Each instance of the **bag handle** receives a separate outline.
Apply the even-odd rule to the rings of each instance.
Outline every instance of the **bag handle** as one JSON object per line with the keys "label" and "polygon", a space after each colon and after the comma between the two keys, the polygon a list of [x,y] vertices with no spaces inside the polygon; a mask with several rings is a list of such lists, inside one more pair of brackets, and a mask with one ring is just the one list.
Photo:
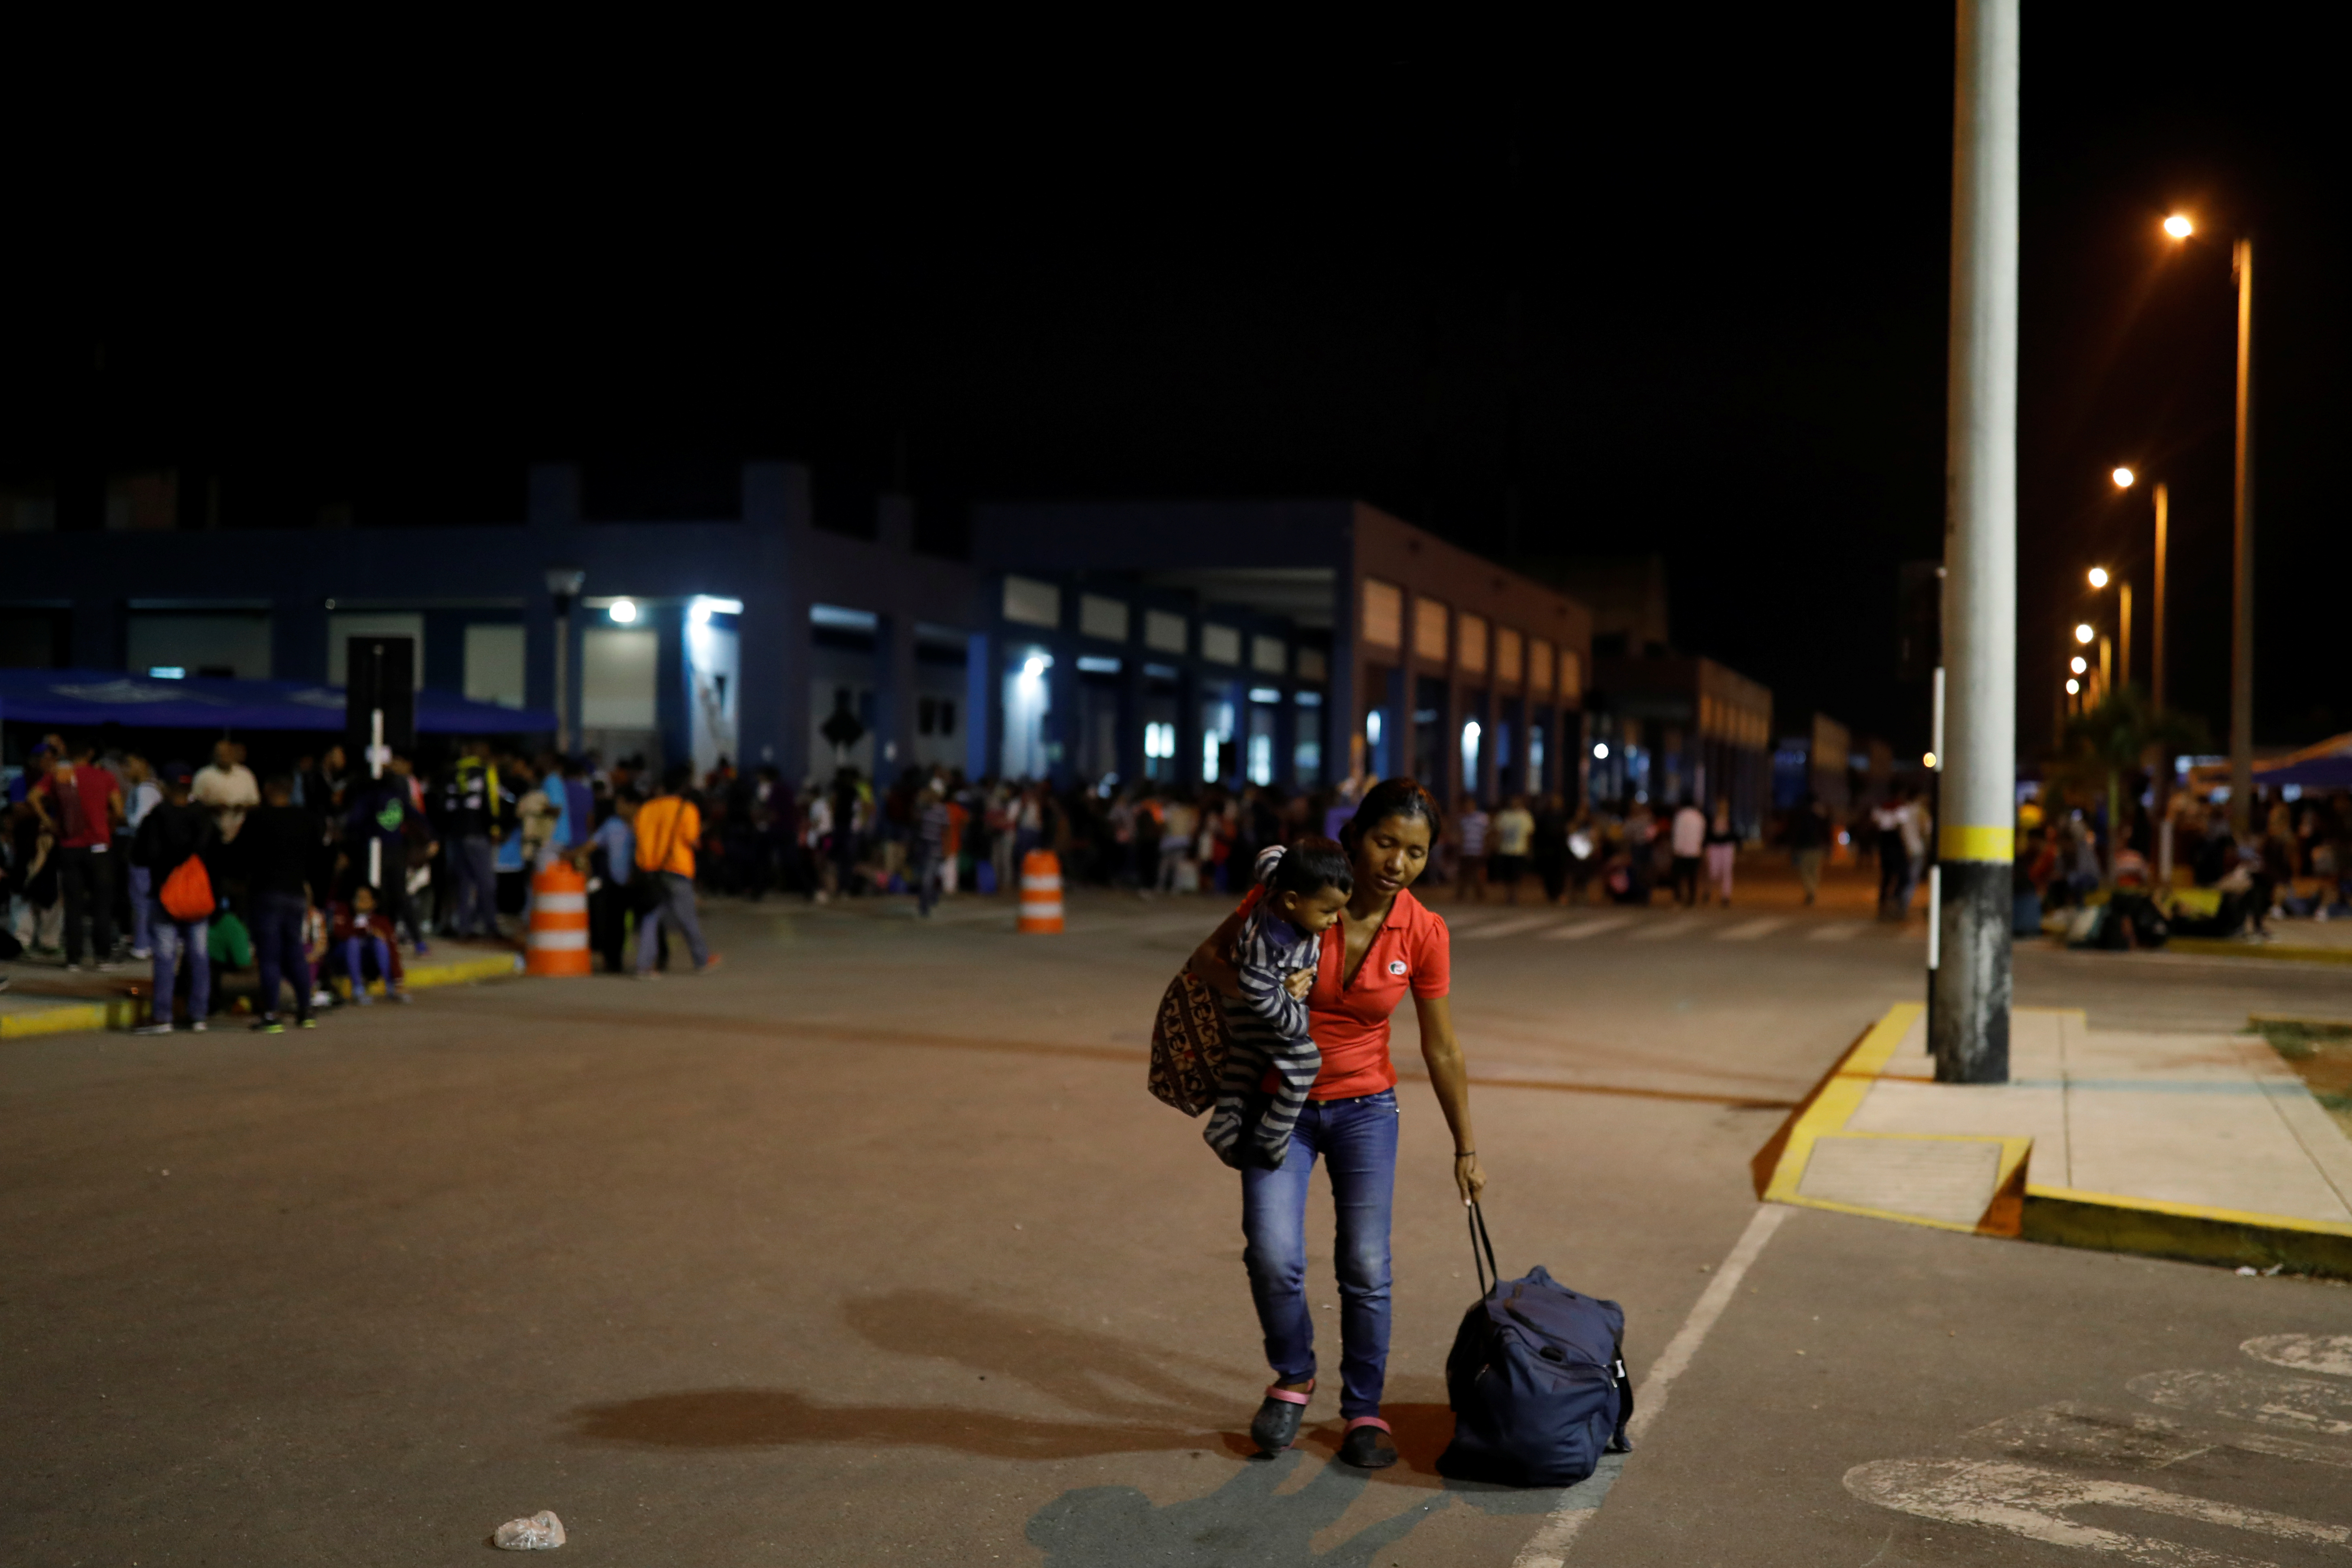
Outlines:
{"label": "bag handle", "polygon": [[[1474,1197],[1467,1205],[1468,1220],[1475,1267],[1478,1268],[1482,1299],[1500,1284],[1500,1273],[1478,1203]],[[1482,1243],[1484,1247],[1484,1257],[1479,1256]],[[1492,1282],[1487,1277],[1491,1271]]]}

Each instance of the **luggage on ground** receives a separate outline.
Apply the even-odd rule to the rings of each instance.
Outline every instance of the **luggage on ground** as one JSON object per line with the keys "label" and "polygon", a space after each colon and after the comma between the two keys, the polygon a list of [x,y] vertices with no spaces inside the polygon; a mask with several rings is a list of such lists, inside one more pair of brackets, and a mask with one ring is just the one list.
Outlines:
{"label": "luggage on ground", "polygon": [[1631,1451],[1625,1430],[1633,1411],[1633,1393],[1622,1356],[1623,1312],[1617,1303],[1587,1297],[1556,1282],[1541,1266],[1517,1279],[1502,1280],[1478,1206],[1469,1207],[1473,1250],[1483,1295],[1465,1315],[1447,1363],[1447,1383],[1456,1431],[1436,1468],[1448,1478],[1528,1487],[1563,1487],[1589,1478],[1606,1451]]}

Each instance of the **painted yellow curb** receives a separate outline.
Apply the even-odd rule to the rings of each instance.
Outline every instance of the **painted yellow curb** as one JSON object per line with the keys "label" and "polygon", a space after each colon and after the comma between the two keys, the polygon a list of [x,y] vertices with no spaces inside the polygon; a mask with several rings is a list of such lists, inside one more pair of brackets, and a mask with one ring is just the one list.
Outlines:
{"label": "painted yellow curb", "polygon": [[103,1031],[109,1027],[109,1004],[62,1002],[36,1011],[0,1013],[0,1038],[16,1038],[63,1033]]}
{"label": "painted yellow curb", "polygon": [[[522,954],[507,952],[452,961],[437,961],[407,968],[404,979],[409,991],[517,977],[525,973]],[[340,978],[333,984],[338,994],[349,997],[349,981]],[[384,995],[383,983],[377,981],[369,985],[370,994]]]}
{"label": "painted yellow curb", "polygon": [[[1759,1199],[1939,1228],[2087,1248],[2231,1266],[2280,1267],[2300,1273],[2352,1279],[2352,1226],[2032,1184],[2027,1178],[2032,1139],[2015,1136],[1853,1132],[1844,1130],[1921,1012],[1921,1004],[1898,1004],[1854,1042],[1755,1157],[1750,1167]],[[1976,1225],[1965,1225],[1808,1197],[1797,1191],[1816,1142],[1829,1137],[1995,1142],[2002,1145],[1994,1200]]]}

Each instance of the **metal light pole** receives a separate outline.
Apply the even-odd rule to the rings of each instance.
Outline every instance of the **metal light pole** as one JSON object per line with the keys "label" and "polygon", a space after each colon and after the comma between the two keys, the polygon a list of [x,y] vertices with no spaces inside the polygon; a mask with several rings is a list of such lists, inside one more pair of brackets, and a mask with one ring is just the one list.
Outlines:
{"label": "metal light pole", "polygon": [[2168,521],[2168,490],[2166,482],[2158,481],[2154,488],[2155,537],[2151,666],[2151,692],[2154,704],[2160,710],[2165,703],[2167,567]]}
{"label": "metal light pole", "polygon": [[551,567],[546,571],[546,583],[553,600],[554,623],[553,693],[556,721],[556,749],[559,753],[570,752],[572,734],[568,701],[571,609],[584,582],[584,570],[567,567]]}
{"label": "metal light pole", "polygon": [[2020,0],[1958,0],[1948,420],[1948,497],[1944,629],[1947,685],[1938,853],[1937,968],[1929,989],[1929,1041],[1938,1082],[2007,1082],[2011,987],[2011,919],[2014,825],[2016,574],[2016,423]]}
{"label": "metal light pole", "polygon": [[2252,239],[2241,237],[2233,247],[2233,267],[2238,291],[2238,316],[2233,505],[2234,584],[2231,658],[2230,817],[2233,829],[2242,835],[2249,830],[2252,787],[2253,580],[2253,530],[2252,381],[2253,251]]}

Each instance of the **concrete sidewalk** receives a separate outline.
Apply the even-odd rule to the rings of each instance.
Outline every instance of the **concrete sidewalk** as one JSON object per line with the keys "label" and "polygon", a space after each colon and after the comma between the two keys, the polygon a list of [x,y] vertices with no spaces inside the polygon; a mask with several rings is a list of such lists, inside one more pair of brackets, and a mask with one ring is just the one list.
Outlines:
{"label": "concrete sidewalk", "polygon": [[2352,1278],[2352,1146],[2294,1070],[2260,1037],[2091,1030],[2082,1012],[2020,1009],[2011,1015],[2011,1082],[1996,1087],[1936,1084],[1925,1049],[1924,1008],[1904,1003],[1864,1035],[1758,1155],[1753,1173],[1761,1198],[1989,1235],[2301,1273]]}
{"label": "concrete sidewalk", "polygon": [[[146,962],[126,960],[113,971],[68,973],[57,964],[20,962],[0,967],[13,984],[0,996],[0,1039],[45,1035],[130,1029],[149,1021],[152,968]],[[413,991],[520,976],[524,973],[522,953],[502,945],[438,942],[423,956],[404,959],[406,984]],[[251,994],[256,974],[250,967],[226,973],[226,995]],[[378,982],[370,990],[381,996],[383,987]]]}

